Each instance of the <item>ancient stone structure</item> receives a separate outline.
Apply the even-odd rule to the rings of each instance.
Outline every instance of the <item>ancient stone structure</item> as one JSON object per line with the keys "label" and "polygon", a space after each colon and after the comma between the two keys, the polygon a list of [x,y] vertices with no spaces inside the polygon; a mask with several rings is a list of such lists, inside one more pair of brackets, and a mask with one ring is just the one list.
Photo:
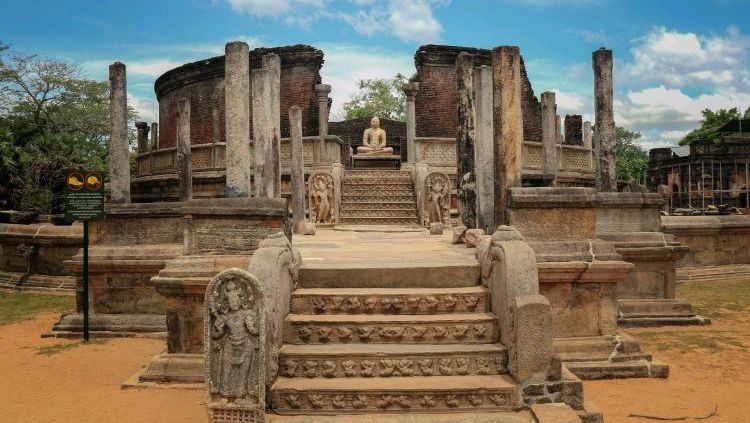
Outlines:
{"label": "ancient stone structure", "polygon": [[147,122],[135,122],[136,129],[137,133],[136,137],[137,141],[137,150],[138,154],[148,151],[149,147],[148,143],[149,141],[148,135],[150,128]]}
{"label": "ancient stone structure", "polygon": [[380,122],[378,117],[373,117],[370,121],[370,127],[363,131],[362,142],[362,146],[357,147],[357,155],[386,155],[393,154],[393,148],[387,146],[387,136],[386,131],[380,128]]}
{"label": "ancient stone structure", "polygon": [[564,143],[570,145],[576,145],[580,146],[583,145],[583,131],[582,127],[583,123],[582,116],[580,115],[566,115],[564,119],[565,134],[564,139]]}
{"label": "ancient stone structure", "polygon": [[228,269],[215,276],[206,288],[204,314],[204,340],[206,361],[205,382],[208,395],[206,402],[210,423],[234,422],[261,423],[265,421],[265,368],[266,350],[265,337],[267,332],[264,309],[264,293],[259,281],[251,274],[239,269]]}
{"label": "ancient stone structure", "polygon": [[309,205],[310,217],[311,221],[317,224],[332,224],[336,222],[337,210],[335,210],[334,193],[335,188],[333,176],[327,172],[314,172],[310,177],[308,181]]}
{"label": "ancient stone structure", "polygon": [[425,203],[424,208],[426,211],[426,224],[439,223],[450,226],[450,207],[451,203],[450,199],[451,195],[450,182],[448,176],[443,173],[435,172],[431,172],[425,179]]}
{"label": "ancient stone structure", "polygon": [[234,42],[226,44],[224,66],[225,84],[224,95],[225,99],[226,145],[226,194],[231,197],[237,196],[242,197],[250,196],[252,192],[252,184],[250,163],[252,155],[250,140],[250,122],[247,118],[250,114],[250,86],[249,49],[247,44],[243,42]]}
{"label": "ancient stone structure", "polygon": [[593,131],[592,126],[590,121],[585,121],[583,125],[583,146],[586,148],[592,148],[593,144]]}
{"label": "ancient stone structure", "polygon": [[121,204],[130,202],[130,174],[127,119],[127,92],[126,67],[123,63],[115,62],[109,68],[110,106],[110,126],[109,149],[110,196],[112,203]]}
{"label": "ancient stone structure", "polygon": [[474,70],[473,57],[467,51],[458,54],[456,61],[457,103],[458,124],[456,141],[457,151],[457,191],[459,202],[459,213],[461,224],[470,228],[476,228],[477,224],[476,214],[477,210],[474,137],[475,125],[474,78]]}
{"label": "ancient stone structure", "polygon": [[179,201],[187,201],[191,199],[193,187],[192,182],[192,162],[190,144],[190,102],[186,99],[179,99],[178,104],[177,145],[176,165],[178,176],[179,184]]}
{"label": "ancient stone structure", "polygon": [[494,146],[492,68],[488,66],[479,66],[474,70],[475,120],[474,140],[476,193],[477,207],[477,227],[482,229],[487,233],[491,233],[494,228],[494,210],[495,206],[494,195]]}
{"label": "ancient stone structure", "polygon": [[158,123],[156,122],[152,122],[151,124],[151,128],[150,135],[151,133],[150,145],[148,149],[149,150],[155,150],[159,148],[158,133]]}
{"label": "ancient stone structure", "polygon": [[416,132],[416,117],[415,98],[419,88],[419,83],[415,82],[411,82],[403,85],[403,91],[406,97],[406,128],[407,162],[413,164],[416,160],[416,148],[415,144]]}
{"label": "ancient stone structure", "polygon": [[291,151],[291,197],[293,212],[293,220],[292,225],[294,234],[304,232],[304,225],[306,220],[305,207],[305,187],[304,172],[303,149],[301,110],[300,106],[292,106],[289,110],[289,119],[291,127],[290,137]]}
{"label": "ancient stone structure", "polygon": [[612,74],[613,62],[611,50],[602,48],[592,53],[593,60],[594,78],[595,121],[594,138],[598,161],[597,187],[600,191],[607,192],[617,191],[617,186],[615,164],[615,126],[613,108],[613,95]]}
{"label": "ancient stone structure", "polygon": [[420,207],[415,196],[415,185],[410,172],[405,170],[365,170],[347,170],[343,180],[341,191],[341,209],[339,223],[344,224],[399,224],[411,226],[420,225],[419,213],[423,213],[425,209]]}
{"label": "ancient stone structure", "polygon": [[558,168],[558,159],[557,154],[558,150],[556,116],[556,106],[555,93],[550,91],[541,93],[542,121],[543,164],[544,178],[550,182],[550,185],[554,185]]}
{"label": "ancient stone structure", "polygon": [[266,68],[252,70],[251,75],[253,114],[253,154],[254,158],[253,191],[255,196],[263,198],[277,198],[280,193],[273,192],[276,186],[276,178],[279,166],[277,157],[274,153],[274,137],[273,126],[274,120],[271,115],[273,104],[273,98],[270,70]]}

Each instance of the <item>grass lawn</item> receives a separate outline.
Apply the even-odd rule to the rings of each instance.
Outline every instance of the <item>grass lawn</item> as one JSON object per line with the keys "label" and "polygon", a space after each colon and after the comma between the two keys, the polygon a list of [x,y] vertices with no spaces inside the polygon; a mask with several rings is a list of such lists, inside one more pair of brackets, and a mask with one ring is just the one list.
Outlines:
{"label": "grass lawn", "polygon": [[0,325],[4,325],[15,322],[32,318],[42,312],[55,312],[60,313],[75,309],[75,296],[51,295],[47,294],[4,291],[0,290]]}

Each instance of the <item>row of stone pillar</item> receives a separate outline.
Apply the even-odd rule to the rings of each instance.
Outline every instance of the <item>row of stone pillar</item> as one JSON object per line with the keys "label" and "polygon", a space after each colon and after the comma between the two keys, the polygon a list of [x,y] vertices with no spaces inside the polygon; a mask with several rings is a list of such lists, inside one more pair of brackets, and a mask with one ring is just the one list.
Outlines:
{"label": "row of stone pillar", "polygon": [[[473,56],[468,53],[460,53],[456,60],[458,125],[457,130],[457,179],[461,224],[469,228],[480,228],[490,232],[499,225],[505,224],[508,189],[521,185],[523,141],[523,117],[521,99],[522,82],[519,47],[514,46],[500,46],[493,49],[491,55],[492,68],[485,66],[474,67]],[[590,121],[584,123],[582,134],[584,145],[590,148],[595,143],[597,160],[597,188],[601,191],[616,191],[615,158],[615,128],[613,112],[612,71],[612,52],[606,48],[593,52],[594,87],[596,123],[592,132]],[[553,186],[557,173],[557,144],[561,142],[560,119],[556,112],[555,93],[545,91],[541,96],[542,117],[543,171],[546,178]],[[407,135],[410,131],[410,120],[407,112]]]}
{"label": "row of stone pillar", "polygon": [[[135,122],[137,137],[137,153],[142,154],[159,148],[158,129],[158,123],[154,122],[150,125],[146,122],[138,121],[140,122]],[[151,136],[149,140],[149,132]]]}

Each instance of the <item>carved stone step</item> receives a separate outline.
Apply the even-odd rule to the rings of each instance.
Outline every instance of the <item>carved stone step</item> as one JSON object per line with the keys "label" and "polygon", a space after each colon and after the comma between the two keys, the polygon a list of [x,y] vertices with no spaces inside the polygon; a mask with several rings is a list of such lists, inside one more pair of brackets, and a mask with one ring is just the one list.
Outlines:
{"label": "carved stone step", "polygon": [[388,202],[389,203],[375,202],[359,202],[355,203],[347,202],[342,203],[341,211],[352,210],[407,210],[416,212],[416,205],[412,202],[398,202],[394,203]]}
{"label": "carved stone step", "polygon": [[376,218],[358,217],[354,218],[350,217],[342,217],[339,222],[343,225],[418,225],[420,221],[416,218]]}
{"label": "carved stone step", "polygon": [[377,169],[379,170],[354,169],[346,170],[345,177],[376,177],[380,178],[401,177],[406,177],[411,178],[411,172],[407,171]]}
{"label": "carved stone step", "polygon": [[339,216],[342,218],[358,218],[362,217],[369,218],[410,218],[417,219],[417,214],[416,210],[381,209],[348,209],[344,210],[341,210]]}
{"label": "carved stone step", "polygon": [[343,198],[347,198],[351,197],[360,196],[376,197],[380,196],[389,197],[405,197],[414,198],[414,191],[406,189],[399,189],[401,190],[393,189],[348,189],[342,191]]}
{"label": "carved stone step", "polygon": [[359,261],[349,261],[336,263],[311,261],[305,262],[300,270],[299,286],[305,288],[453,288],[478,286],[480,275],[479,265],[475,262],[468,263],[464,258],[441,258],[440,262],[432,261],[415,261],[405,257],[404,260],[379,259],[375,258]]}
{"label": "carved stone step", "polygon": [[360,343],[410,343],[427,344],[431,343],[448,344],[493,343],[497,341],[497,318],[491,313],[470,313],[464,314],[420,315],[312,315],[290,314],[285,318],[285,342],[293,344]]}
{"label": "carved stone step", "polygon": [[423,345],[401,344],[383,344],[377,345],[367,344],[295,345],[285,344],[280,351],[280,373],[288,378],[301,377],[347,378],[354,377],[434,376],[469,375],[491,375],[507,373],[507,350],[500,344],[467,344],[449,345],[431,344]]}
{"label": "carved stone step", "polygon": [[503,375],[491,375],[489,376],[470,376],[400,377],[363,379],[334,379],[278,378],[270,390],[270,401],[273,409],[280,414],[358,414],[376,411],[380,413],[408,413],[510,410],[517,404],[517,387],[510,377]]}
{"label": "carved stone step", "polygon": [[410,177],[406,178],[378,178],[348,177],[343,180],[343,186],[356,186],[362,184],[367,185],[371,185],[378,184],[387,186],[396,185],[402,185],[410,187],[413,187],[413,182]]}
{"label": "carved stone step", "polygon": [[481,286],[458,288],[424,288],[420,289],[406,288],[368,288],[330,289],[323,288],[313,289],[298,289],[294,291],[291,303],[292,313],[303,314],[425,314],[487,312],[489,292]]}
{"label": "carved stone step", "polygon": [[[463,412],[458,415],[454,413],[439,414],[431,413],[392,413],[385,415],[378,410],[368,414],[332,415],[282,415],[266,413],[266,423],[402,423],[406,422],[411,423],[538,423],[527,411],[503,411]],[[558,422],[563,420],[544,420],[544,423]]]}

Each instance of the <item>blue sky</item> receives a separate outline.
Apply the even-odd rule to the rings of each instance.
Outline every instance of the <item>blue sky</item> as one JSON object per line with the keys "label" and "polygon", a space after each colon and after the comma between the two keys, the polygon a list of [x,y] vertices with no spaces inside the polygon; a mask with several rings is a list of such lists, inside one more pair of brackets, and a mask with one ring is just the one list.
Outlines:
{"label": "blue sky", "polygon": [[616,124],[643,132],[645,148],[672,144],[699,121],[702,108],[750,107],[750,25],[748,0],[658,1],[574,0],[296,0],[88,0],[5,0],[0,18],[0,41],[16,50],[77,62],[90,77],[105,80],[107,65],[116,60],[127,63],[130,100],[145,120],[155,120],[157,111],[152,82],[165,71],[186,62],[222,54],[225,41],[240,39],[255,47],[305,43],[324,50],[323,80],[333,85],[334,117],[340,117],[340,105],[351,97],[358,79],[393,76],[396,72],[414,73],[413,55],[419,44],[436,43],[488,48],[498,45],[520,45],[535,92],[556,90],[560,114],[580,113],[590,120],[593,113],[591,52],[602,45],[613,49],[615,57]]}

